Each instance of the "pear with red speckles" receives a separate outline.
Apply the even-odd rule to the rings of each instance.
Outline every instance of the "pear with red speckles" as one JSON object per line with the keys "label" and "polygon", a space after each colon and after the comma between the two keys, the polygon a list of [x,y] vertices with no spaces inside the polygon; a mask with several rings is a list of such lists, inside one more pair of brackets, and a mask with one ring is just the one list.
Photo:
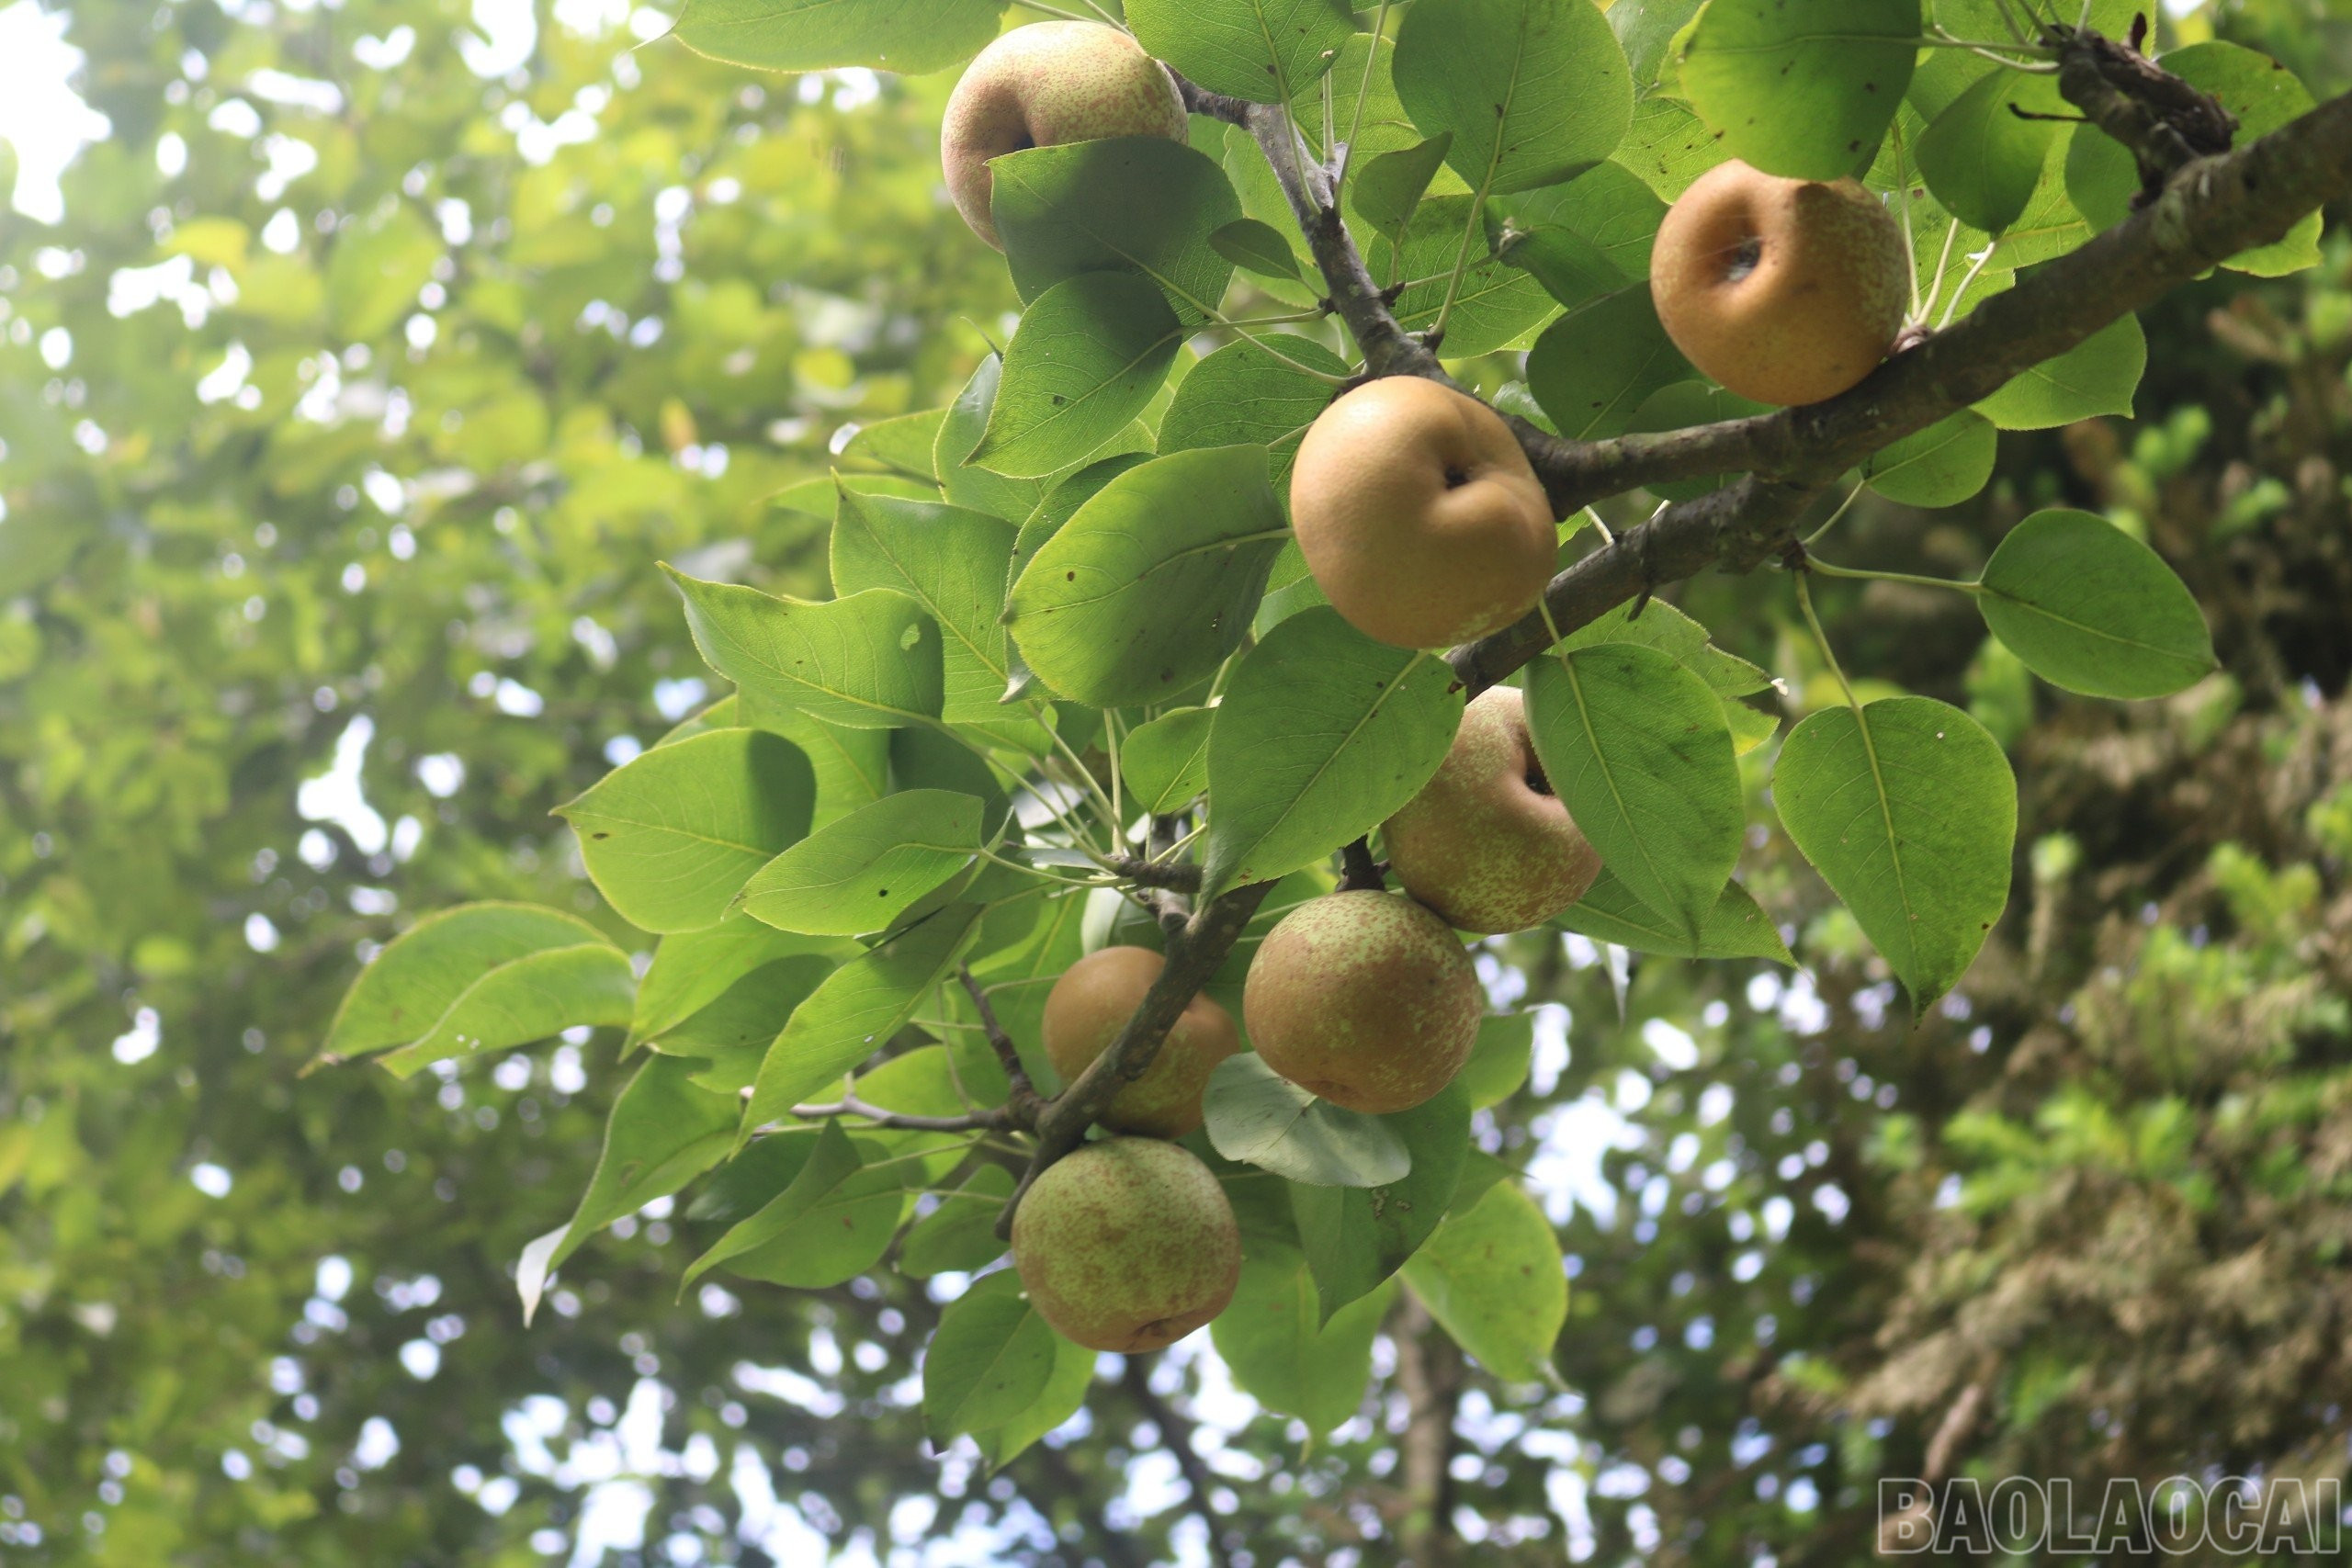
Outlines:
{"label": "pear with red speckles", "polygon": [[1076,20],[1039,22],[1006,32],[976,57],[957,84],[946,109],[942,130],[943,164],[950,196],[974,232],[994,248],[1002,249],[992,218],[990,159],[1029,148],[1127,136],[1157,136],[1182,141],[1188,135],[1188,118],[1173,77],[1125,32],[1099,23]]}
{"label": "pear with red speckles", "polygon": [[1853,179],[1822,182],[1776,177],[1735,160],[1709,170],[1674,202],[1656,238],[1649,280],[1659,320],[1671,339],[1694,366],[1735,394],[1769,403],[1795,406],[1826,400],[1855,386],[1883,359],[1902,326],[1912,285],[1902,230],[1876,196]]}
{"label": "pear with red speckles", "polygon": [[[1108,1129],[1164,1138],[1181,1137],[1204,1124],[1203,1098],[1210,1074],[1219,1063],[1240,1049],[1238,1032],[1230,1012],[1208,997],[1198,994],[1189,1002],[1143,1075],[1122,1089],[1098,1120]],[[1041,1033],[1046,1053],[1067,1082],[1075,1079],[1116,1039],[1166,965],[1163,955],[1145,947],[1108,946],[1079,960],[1056,981],[1044,1007]]]}
{"label": "pear with red speckles", "polygon": [[1101,1351],[1136,1353],[1162,1348],[1212,1320],[1230,1302],[1238,1278],[1242,1252],[1237,1219],[1217,1179],[1199,1159],[1176,1144],[1150,1138],[1114,1137],[1082,1145],[1039,1175],[1015,1212],[1011,1241],[1014,1264],[1032,1303],[1056,1331],[1080,1346]]}
{"label": "pear with red speckles", "polygon": [[1553,790],[1535,754],[1520,691],[1498,686],[1469,703],[1448,757],[1420,793],[1385,822],[1382,836],[1393,873],[1407,890],[1460,931],[1489,934],[1523,931],[1545,921],[1582,897],[1599,875],[1600,859]]}
{"label": "pear with red speckles", "polygon": [[1369,1113],[1389,1113],[1419,1105],[1442,1090],[1467,1059],[1476,1040],[1484,998],[1471,958],[1446,922],[1411,897],[1366,890],[1338,893],[1301,904],[1274,927],[1255,954],[1244,987],[1244,1021],[1260,1057],[1281,1077],[1341,1107]]}

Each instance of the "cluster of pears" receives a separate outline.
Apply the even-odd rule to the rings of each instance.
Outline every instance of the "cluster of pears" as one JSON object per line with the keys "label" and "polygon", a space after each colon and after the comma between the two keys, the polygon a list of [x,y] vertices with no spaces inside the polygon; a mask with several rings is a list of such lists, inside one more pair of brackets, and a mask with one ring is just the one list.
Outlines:
{"label": "cluster of pears", "polygon": [[[1242,1011],[1250,1047],[1280,1076],[1340,1107],[1376,1115],[1408,1110],[1439,1094],[1464,1064],[1476,1042],[1484,995],[1459,931],[1497,934],[1539,924],[1582,897],[1599,873],[1599,859],[1548,784],[1534,754],[1519,692],[1497,687],[1470,703],[1447,758],[1424,789],[1383,826],[1383,840],[1403,893],[1351,889],[1312,898],[1288,911],[1262,939],[1245,979]],[[1213,1172],[1175,1141],[1203,1125],[1203,1094],[1217,1064],[1246,1047],[1237,1020],[1212,998],[1193,997],[1147,1071],[1118,1092],[1100,1120],[1115,1135],[1084,1145],[1041,1175],[1015,1213],[1012,1253],[1033,1303],[1063,1336],[1091,1348],[1138,1352],[1170,1344],[1221,1313],[1237,1284],[1242,1251],[1235,1216]],[[1139,946],[1109,946],[1080,959],[1056,982],[1043,1012],[1042,1044],[1064,1078],[1075,1077],[1114,1042],[1165,965],[1162,954]]]}

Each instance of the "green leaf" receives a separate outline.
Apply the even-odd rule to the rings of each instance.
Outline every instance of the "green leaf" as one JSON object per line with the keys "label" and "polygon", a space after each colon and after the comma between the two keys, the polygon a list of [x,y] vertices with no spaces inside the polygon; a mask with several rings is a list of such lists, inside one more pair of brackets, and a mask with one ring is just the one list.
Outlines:
{"label": "green leaf", "polygon": [[649,1043],[654,1051],[695,1063],[694,1081],[705,1089],[729,1095],[740,1111],[740,1092],[753,1083],[769,1047],[794,1012],[838,966],[834,958],[806,953],[771,960],[733,980],[715,1000]]}
{"label": "green leaf", "polygon": [[984,435],[967,461],[1011,477],[1043,477],[1084,461],[1143,412],[1167,376],[1185,333],[1158,286],[1135,273],[1102,272],[1070,277],[1045,290],[1026,310],[1008,350]]}
{"label": "green leaf", "polygon": [[1996,69],[1982,76],[1932,118],[1916,144],[1917,170],[1939,202],[1965,223],[1988,234],[1999,234],[2024,213],[2041,178],[2055,129],[2048,119],[2023,118],[2017,110],[2051,116],[2065,109],[2051,78]]}
{"label": "green leaf", "polygon": [[1992,423],[1972,410],[1962,410],[1935,424],[1889,445],[1863,460],[1860,473],[1871,489],[1899,503],[1924,508],[1949,507],[1975,496],[1990,479],[1997,452],[1997,433]]}
{"label": "green leaf", "polygon": [[1662,200],[1672,203],[1705,172],[1730,158],[1715,133],[1681,100],[1660,94],[1650,96],[1637,105],[1632,126],[1614,160],[1623,164]]}
{"label": "green leaf", "polygon": [[1209,708],[1183,708],[1167,714],[1130,732],[1120,750],[1124,786],[1140,809],[1154,815],[1172,815],[1196,797],[1207,784],[1208,746],[1215,713]]}
{"label": "green leaf", "polygon": [[1264,449],[1246,446],[1184,451],[1162,457],[1115,477],[1038,550],[1013,586],[1007,613],[1014,639],[1029,668],[1055,692],[1077,701],[1105,707],[1165,700],[1208,673],[1241,641],[1287,527],[1271,487]]}
{"label": "green leaf", "polygon": [[2152,549],[2094,513],[2053,508],[2030,514],[2006,536],[1984,570],[1977,603],[1992,633],[2041,678],[2065,689],[2092,695],[2130,699],[2162,696],[2185,689],[2217,668],[2209,631],[2191,591]]}
{"label": "green leaf", "polygon": [[626,1026],[633,1010],[635,976],[627,955],[602,938],[575,946],[548,949],[501,964],[474,981],[419,1039],[378,1058],[397,1077],[406,1078],[435,1062],[532,1043],[576,1026]]}
{"label": "green leaf", "polygon": [[969,59],[997,36],[1006,0],[689,0],[670,35],[695,52],[730,63],[779,72],[807,72],[846,67],[865,67],[910,74],[926,73]]}
{"label": "green leaf", "polygon": [[681,1291],[721,1263],[738,1276],[803,1289],[821,1289],[842,1283],[874,1265],[889,1244],[908,1201],[899,1166],[866,1169],[865,1141],[850,1139],[837,1121],[828,1120],[817,1133],[807,1157],[784,1190],[727,1232],[684,1271]]}
{"label": "green leaf", "polygon": [[367,342],[381,336],[413,306],[418,290],[433,278],[433,269],[445,254],[441,238],[411,203],[392,200],[376,208],[339,231],[325,267],[327,302],[338,334],[344,342]]}
{"label": "green leaf", "polygon": [[985,434],[1001,383],[1003,366],[1001,355],[992,353],[982,359],[944,415],[934,446],[933,467],[948,502],[984,513],[1018,526],[1038,507],[1054,483],[1052,479],[1011,478],[968,463]]}
{"label": "green leaf", "polygon": [[1281,359],[1248,342],[1225,345],[1192,368],[1177,389],[1159,427],[1159,450],[1165,454],[1203,447],[1259,445],[1268,448],[1271,481],[1278,492],[1285,491],[1296,451],[1307,429],[1332,400],[1335,386],[1296,367],[1300,365],[1329,375],[1346,375],[1349,366],[1319,343],[1293,334],[1269,333],[1264,340],[1279,348]]}
{"label": "green leaf", "polygon": [[[1500,223],[1518,236],[1507,259],[1534,273],[1566,305],[1589,298],[1577,281],[1593,270],[1593,253],[1605,259],[1617,276],[1608,287],[1647,278],[1655,237],[1668,208],[1646,185],[1622,163],[1602,163],[1570,181],[1501,198],[1489,205],[1489,226]],[[1556,263],[1546,265],[1546,253],[1556,242],[1566,246]],[[1564,287],[1554,288],[1554,275]]]}
{"label": "green leaf", "polygon": [[896,475],[935,486],[937,475],[935,452],[940,431],[949,412],[944,407],[875,421],[859,426],[839,454],[845,465],[870,464]]}
{"label": "green leaf", "polygon": [[1289,1193],[1295,1224],[1321,1302],[1322,1321],[1377,1290],[1430,1235],[1448,1209],[1469,1143],[1471,1101],[1468,1090],[1457,1080],[1435,1098],[1411,1110],[1374,1119],[1395,1133],[1406,1147],[1411,1168],[1396,1181],[1367,1187],[1291,1185]]}
{"label": "green leaf", "polygon": [[1023,1293],[1019,1276],[1007,1269],[979,1280],[944,1309],[922,1361],[922,1400],[926,1428],[936,1445],[964,1432],[994,1427],[1018,1416],[1046,1393],[1057,1358],[1057,1337]]}
{"label": "green leaf", "polygon": [[690,931],[718,924],[751,874],[808,833],[817,788],[808,760],[784,739],[755,729],[721,729],[650,750],[616,771],[555,813],[575,829],[588,875],[617,913],[642,930],[657,932]]}
{"label": "green leaf", "polygon": [[1447,160],[1475,192],[1496,195],[1555,183],[1608,157],[1626,131],[1633,107],[1632,80],[1623,52],[1600,9],[1586,0],[1421,0],[1407,12],[1397,36],[1394,77],[1401,101],[1424,134],[1453,133]]}
{"label": "green leaf", "polygon": [[1152,452],[1125,452],[1092,463],[1056,483],[1022,525],[1003,586],[1007,594],[1036,551],[1066,525],[1086,502],[1092,499],[1114,478],[1152,459]]}
{"label": "green leaf", "polygon": [[1659,79],[1660,71],[1670,64],[1670,48],[1677,35],[1691,22],[1704,0],[1618,0],[1608,9],[1608,17],[1624,51],[1637,93],[1647,92]]}
{"label": "green leaf", "polygon": [[988,1164],[973,1173],[931,1213],[910,1227],[900,1245],[898,1271],[911,1278],[927,1278],[944,1272],[974,1272],[988,1266],[1006,1251],[1008,1244],[995,1234],[995,1224],[1002,1203],[1015,1188],[1013,1176],[1001,1167]]}
{"label": "green leaf", "polygon": [[2131,416],[2134,391],[2145,368],[2148,348],[2137,318],[2125,315],[2064,355],[2023,371],[1991,396],[1975,405],[1977,411],[2001,430],[2049,429],[2103,414]]}
{"label": "green leaf", "polygon": [[1605,870],[1581,900],[1555,918],[1554,924],[1593,940],[1645,953],[1702,959],[1760,958],[1793,966],[1794,960],[1779,931],[1744,887],[1729,882],[1694,936],[1644,904],[1623,882]]}
{"label": "green leaf", "polygon": [[1531,1011],[1487,1016],[1481,1020],[1477,1038],[1471,1055],[1454,1080],[1474,1110],[1490,1108],[1510,1098],[1526,1082],[1531,1067],[1535,1014]]}
{"label": "green leaf", "polygon": [[585,1193],[545,1265],[556,1268],[595,1231],[650,1202],[675,1192],[688,1181],[725,1159],[732,1147],[741,1102],[734,1095],[712,1092],[691,1082],[696,1064],[691,1060],[657,1055],[649,1058],[615,1100],[596,1168]]}
{"label": "green leaf", "polygon": [[1317,83],[1356,31],[1347,0],[1126,0],[1125,20],[1145,50],[1207,90],[1260,103],[1283,103]]}
{"label": "green leaf", "polygon": [[1395,1287],[1378,1290],[1333,1313],[1323,1312],[1314,1278],[1298,1250],[1262,1241],[1247,1252],[1232,1302],[1211,1325],[1212,1339],[1240,1389],[1270,1410],[1298,1417],[1317,1438],[1353,1416],[1363,1402],[1370,1378],[1373,1342],[1395,1296]]}
{"label": "green leaf", "polygon": [[790,739],[809,760],[817,783],[816,805],[811,828],[821,827],[881,796],[886,784],[889,739],[896,730],[835,726],[802,711],[752,699],[741,705],[746,723]]}
{"label": "green leaf", "polygon": [[1498,1379],[1510,1382],[1555,1382],[1550,1356],[1566,1316],[1567,1285],[1558,1242],[1549,1223],[1531,1197],[1515,1181],[1498,1180],[1469,1209],[1451,1214],[1403,1269],[1405,1280],[1451,1337]]}
{"label": "green leaf", "polygon": [[775,857],[742,889],[744,912],[779,929],[810,934],[851,935],[884,930],[913,903],[972,863],[982,842],[982,802],[970,795],[922,788],[894,794],[842,819]]}
{"label": "green leaf", "polygon": [[631,1045],[660,1037],[712,1004],[740,980],[770,963],[802,954],[837,955],[848,944],[782,932],[739,914],[705,930],[665,936],[656,945],[651,962],[639,984],[630,1030]]}
{"label": "green leaf", "polygon": [[1375,643],[1349,626],[1334,610],[1318,606],[1282,622],[1241,660],[1216,716],[1209,743],[1208,775],[1213,808],[1206,843],[1204,898],[1241,883],[1271,880],[1318,861],[1374,828],[1416,795],[1443,760],[1459,728],[1463,705],[1450,668],[1439,658]]}
{"label": "green leaf", "polygon": [[1664,333],[1645,282],[1629,282],[1569,310],[1544,330],[1527,358],[1529,389],[1564,437],[1580,440],[1610,439],[1629,430],[1635,413],[1655,391],[1694,378],[1697,373]]}
{"label": "green leaf", "polygon": [[330,1027],[321,1058],[349,1059],[422,1038],[479,982],[501,966],[547,952],[609,942],[596,927],[569,912],[518,903],[487,902],[464,905],[426,916],[389,943],[352,983]]}
{"label": "green leaf", "polygon": [[[1444,308],[1449,284],[1467,235],[1469,256],[1448,320],[1443,349],[1448,358],[1475,356],[1508,347],[1544,321],[1557,308],[1535,277],[1488,253],[1477,218],[1477,203],[1468,195],[1427,197],[1413,215],[1400,254],[1384,239],[1374,240],[1366,258],[1375,276],[1408,281],[1393,308],[1399,322],[1409,332],[1431,330]],[[1589,6],[1589,0],[1563,0],[1569,5]]]}
{"label": "green leaf", "polygon": [[1222,255],[1243,269],[1268,278],[1300,280],[1302,275],[1295,254],[1282,233],[1268,223],[1246,216],[1225,225],[1210,235],[1211,245]]}
{"label": "green leaf", "polygon": [[1943,996],[1963,975],[2007,901],[2017,809],[2015,780],[1997,742],[1967,714],[1933,699],[1898,696],[1871,703],[1858,713],[1844,706],[1817,712],[1798,725],[1783,743],[1773,777],[1774,799],[1791,838],[1849,908],[1921,1010]]}
{"label": "green leaf", "polygon": [[1610,643],[1637,643],[1667,654],[1702,681],[1719,697],[1738,697],[1762,691],[1773,682],[1766,671],[1712,644],[1706,627],[1673,605],[1654,599],[1635,612],[1634,605],[1618,605],[1564,639],[1559,646],[1572,650]]}
{"label": "green leaf", "polygon": [[1452,132],[1444,132],[1409,147],[1377,154],[1365,161],[1355,177],[1350,197],[1357,216],[1393,243],[1401,238],[1453,143]]}
{"label": "green leaf", "polygon": [[842,965],[796,1010],[767,1052],[742,1121],[743,1134],[786,1114],[809,1094],[830,1085],[884,1045],[909,1021],[926,994],[946,976],[978,926],[981,911],[977,905],[956,905],[932,915]]}
{"label": "green leaf", "polygon": [[1256,1055],[1247,1052],[1227,1058],[1212,1074],[1203,1100],[1207,1136],[1218,1154],[1306,1185],[1371,1187],[1397,1183],[1410,1172],[1410,1156],[1403,1139],[1385,1119],[1334,1106],[1281,1077]]}
{"label": "green leaf", "polygon": [[877,588],[824,604],[769,595],[746,587],[697,581],[663,567],[685,598],[689,626],[704,660],[765,710],[797,709],[825,722],[854,728],[888,728],[938,718],[943,700],[940,629],[920,604],[901,593]]}
{"label": "green leaf", "polygon": [[879,588],[904,595],[928,615],[940,629],[943,722],[982,727],[993,739],[1036,753],[1050,749],[1050,739],[1036,724],[999,705],[1012,668],[1010,643],[1000,618],[1001,574],[1016,541],[1013,527],[987,513],[929,502],[860,495],[845,488],[841,491],[831,543],[831,572],[837,592],[846,598]]}
{"label": "green leaf", "polygon": [[1830,180],[1854,174],[1870,163],[1909,85],[1922,28],[1918,0],[1709,0],[1690,34],[1679,66],[1681,89],[1730,155],[1783,177]]}
{"label": "green leaf", "polygon": [[1072,1418],[1083,1405],[1098,1360],[1094,1352],[1056,1337],[1054,1366],[1045,1391],[1024,1412],[996,1427],[971,1434],[992,1470],[998,1471],[1046,1434]]}
{"label": "green leaf", "polygon": [[1233,264],[1218,254],[1209,237],[1241,215],[1238,197],[1217,163],[1187,146],[1160,137],[1139,137],[1079,142],[1018,152],[993,161],[993,213],[1021,299],[1032,303],[1056,283],[1086,272],[1129,269],[1157,283],[1188,329],[1206,322],[1225,291]]}
{"label": "green leaf", "polygon": [[1527,703],[1532,734],[1552,786],[1610,869],[1646,904],[1695,936],[1717,902],[1738,856],[1745,831],[1744,790],[1720,702],[1705,682],[1663,651],[1632,643],[1604,643],[1537,660],[1528,672]]}

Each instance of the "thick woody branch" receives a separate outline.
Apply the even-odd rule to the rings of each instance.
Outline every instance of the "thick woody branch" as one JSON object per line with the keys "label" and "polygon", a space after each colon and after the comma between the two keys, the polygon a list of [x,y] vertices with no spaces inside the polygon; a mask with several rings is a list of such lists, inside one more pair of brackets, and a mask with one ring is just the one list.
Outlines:
{"label": "thick woody branch", "polygon": [[1162,862],[1132,855],[1116,855],[1106,858],[1104,864],[1116,874],[1144,886],[1187,893],[1197,891],[1201,885],[1202,871],[1199,865],[1190,863]]}
{"label": "thick woody branch", "polygon": [[2046,28],[2045,39],[2058,50],[2060,93],[2102,131],[2134,153],[2146,196],[2152,198],[2170,175],[2195,159],[2229,151],[2238,122],[2218,101],[2156,65],[2135,49],[2086,29],[2056,26]]}
{"label": "thick woody branch", "polygon": [[1060,1095],[1045,1105],[1035,1126],[1039,1146],[999,1219],[998,1234],[1009,1236],[1013,1213],[1038,1174],[1079,1145],[1087,1131],[1121,1090],[1147,1071],[1180,1015],[1223,962],[1273,886],[1262,882],[1228,891],[1194,912],[1180,934],[1170,938],[1166,964],[1117,1038]]}

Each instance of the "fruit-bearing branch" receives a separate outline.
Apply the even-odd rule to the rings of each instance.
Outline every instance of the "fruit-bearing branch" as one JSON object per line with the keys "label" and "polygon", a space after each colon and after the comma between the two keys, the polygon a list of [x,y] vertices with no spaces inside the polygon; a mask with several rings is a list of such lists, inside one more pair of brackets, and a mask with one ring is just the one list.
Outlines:
{"label": "fruit-bearing branch", "polygon": [[[1713,568],[1747,571],[1785,550],[1805,505],[1860,458],[1986,397],[2019,372],[2061,354],[2233,254],[2279,239],[2309,212],[2352,189],[2352,95],[2327,103],[2251,146],[2181,165],[2156,198],[2130,219],[1981,305],[1959,323],[1894,356],[1851,391],[1818,404],[1680,431],[1593,443],[1561,440],[1519,420],[1511,423],[1560,514],[1650,483],[1725,471],[1747,475],[1735,484],[1664,509],[1555,576],[1538,612],[1448,656],[1465,692],[1474,696],[1615,606]],[[1035,1109],[1036,1151],[998,1222],[1001,1235],[1038,1174],[1075,1148],[1119,1090],[1143,1075],[1190,1000],[1220,966],[1272,888],[1263,883],[1232,890],[1166,924],[1168,963],[1118,1037],[1063,1093]],[[1323,277],[1331,305],[1363,352],[1366,378],[1402,374],[1448,380],[1431,346],[1402,328],[1343,223],[1332,172],[1308,154],[1286,108],[1222,96],[1182,83],[1187,108],[1247,129],[1268,157]]]}

